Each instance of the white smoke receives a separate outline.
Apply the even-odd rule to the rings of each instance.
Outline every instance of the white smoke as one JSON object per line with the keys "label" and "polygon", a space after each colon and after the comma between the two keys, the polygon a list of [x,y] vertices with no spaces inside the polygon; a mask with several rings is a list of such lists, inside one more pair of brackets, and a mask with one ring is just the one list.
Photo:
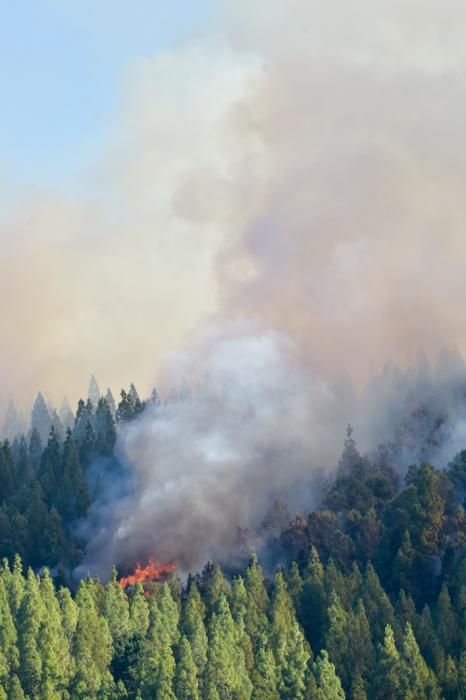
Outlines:
{"label": "white smoke", "polygon": [[247,334],[248,328],[243,334],[210,337],[174,364],[186,375],[195,369],[196,383],[192,395],[158,408],[148,409],[139,419],[122,428],[118,444],[119,457],[134,476],[134,491],[104,514],[111,522],[100,520],[102,528],[88,545],[88,560],[83,568],[95,565],[104,569],[111,562],[124,563],[152,555],[164,560],[175,560],[182,570],[200,566],[208,560],[223,558],[238,548],[238,530],[256,531],[274,499],[284,499],[294,509],[308,508],[315,502],[314,479],[320,469],[328,469],[337,459],[348,408],[336,392],[293,363],[293,346],[285,337],[275,333]]}
{"label": "white smoke", "polygon": [[165,561],[175,561],[182,572],[198,569],[209,560],[230,560],[246,546],[261,545],[261,524],[275,498],[286,502],[291,513],[311,511],[323,496],[322,488],[335,470],[342,448],[347,421],[354,423],[359,449],[374,454],[379,443],[394,444],[393,458],[401,470],[419,459],[433,457],[443,467],[462,444],[466,431],[466,370],[463,362],[455,353],[443,353],[434,368],[422,356],[414,365],[403,371],[390,364],[358,396],[347,380],[331,386],[320,380],[304,365],[300,365],[292,342],[280,333],[260,331],[251,324],[211,327],[188,351],[178,353],[167,371],[168,379],[189,377],[193,392],[158,408],[152,407],[120,430],[116,451],[132,482],[123,497],[107,498],[106,505],[95,503],[82,531],[90,539],[85,562],[77,571],[77,575],[90,571],[107,575],[113,562],[124,567],[153,556]]}

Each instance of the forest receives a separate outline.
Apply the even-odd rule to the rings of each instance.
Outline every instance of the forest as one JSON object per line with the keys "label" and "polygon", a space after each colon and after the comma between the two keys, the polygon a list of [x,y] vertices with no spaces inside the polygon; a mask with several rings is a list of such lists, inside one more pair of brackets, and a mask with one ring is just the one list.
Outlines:
{"label": "forest", "polygon": [[[161,406],[156,390],[148,401],[141,401],[133,385],[116,405],[111,394],[80,400],[75,415],[71,409],[53,413],[40,394],[33,407],[31,425],[26,434],[11,434],[0,447],[0,553],[4,560],[0,572],[0,698],[145,698],[193,700],[341,700],[459,700],[466,697],[466,451],[461,452],[442,470],[426,462],[410,465],[403,477],[393,464],[397,444],[384,446],[371,456],[360,455],[350,426],[334,476],[323,485],[320,506],[307,514],[287,515],[286,504],[275,503],[264,529],[270,535],[263,551],[251,552],[243,565],[206,562],[204,569],[181,580],[175,570],[158,581],[124,586],[115,568],[108,583],[88,575],[76,586],[69,573],[82,559],[87,544],[74,525],[87,513],[102,486],[92,467],[96,460],[109,472],[122,470],[114,451],[119,425],[135,420],[149,406]],[[19,430],[19,421],[10,410],[5,429]],[[267,547],[276,554],[272,566]]]}

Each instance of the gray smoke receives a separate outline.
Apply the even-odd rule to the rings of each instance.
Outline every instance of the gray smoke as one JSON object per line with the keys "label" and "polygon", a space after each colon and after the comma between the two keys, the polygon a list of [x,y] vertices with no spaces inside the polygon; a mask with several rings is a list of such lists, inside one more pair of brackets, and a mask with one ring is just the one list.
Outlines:
{"label": "gray smoke", "polygon": [[270,332],[209,337],[189,353],[177,358],[172,371],[190,375],[195,371],[195,385],[191,395],[158,408],[148,409],[139,419],[122,428],[118,443],[118,455],[133,476],[133,493],[103,511],[97,508],[90,518],[96,517],[101,528],[90,543],[84,569],[97,567],[104,570],[112,562],[122,564],[152,555],[167,561],[175,560],[182,571],[200,566],[208,560],[223,558],[238,547],[239,530],[256,530],[274,499],[285,499],[294,509],[309,508],[316,500],[312,491],[313,475],[319,468],[327,468],[337,458],[347,412],[342,398],[293,362],[293,349],[286,337]]}
{"label": "gray smoke", "polygon": [[[173,361],[171,377],[187,377],[193,392],[121,430],[117,449],[128,476],[121,486],[108,479],[107,502],[96,504],[81,531],[91,538],[86,565],[104,568],[150,554],[177,561],[184,570],[234,550],[242,531],[256,528],[276,495],[288,500],[291,509],[309,509],[319,499],[318,475],[330,473],[339,457],[346,421],[354,422],[361,451],[372,450],[382,441],[400,445],[396,458],[402,471],[410,460],[431,456],[443,464],[464,437],[464,367],[451,356],[434,359],[444,344],[465,351],[466,263],[464,185],[466,173],[465,4],[457,0],[327,0],[220,0],[218,19],[185,45],[135,63],[122,82],[122,106],[82,198],[35,197],[4,225],[5,255],[0,267],[6,298],[15,298],[2,314],[12,342],[5,344],[0,371],[4,383],[19,382],[25,395],[33,383],[75,384],[89,362],[106,384],[134,381],[147,389],[162,360],[210,317],[218,324]],[[380,369],[389,357],[406,369]],[[413,358],[422,347],[433,365]]]}
{"label": "gray smoke", "polygon": [[125,567],[152,555],[164,561],[176,561],[180,571],[197,570],[209,560],[225,560],[235,556],[243,546],[261,546],[261,524],[275,498],[285,501],[292,513],[310,511],[322,496],[322,487],[334,471],[342,450],[346,422],[354,424],[360,451],[372,453],[381,442],[395,446],[392,456],[402,472],[410,462],[431,457],[444,464],[454,455],[466,433],[466,371],[460,357],[444,352],[435,368],[422,358],[404,372],[389,365],[358,396],[347,380],[331,386],[321,381],[297,361],[296,349],[288,338],[274,332],[261,332],[250,325],[211,328],[189,351],[177,355],[168,371],[168,378],[189,376],[192,393],[158,408],[151,408],[120,430],[117,453],[131,479],[131,489],[104,504],[95,503],[85,527],[91,536],[86,559],[78,574],[89,571],[107,575],[112,563]]}

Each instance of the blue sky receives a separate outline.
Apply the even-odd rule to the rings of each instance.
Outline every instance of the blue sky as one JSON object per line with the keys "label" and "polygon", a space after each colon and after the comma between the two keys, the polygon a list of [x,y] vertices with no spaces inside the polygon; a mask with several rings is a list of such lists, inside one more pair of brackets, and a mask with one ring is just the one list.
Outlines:
{"label": "blue sky", "polygon": [[94,157],[104,136],[118,99],[119,78],[128,63],[179,43],[196,31],[209,19],[214,0],[4,0],[0,1],[0,170],[14,180],[31,184],[63,185]]}

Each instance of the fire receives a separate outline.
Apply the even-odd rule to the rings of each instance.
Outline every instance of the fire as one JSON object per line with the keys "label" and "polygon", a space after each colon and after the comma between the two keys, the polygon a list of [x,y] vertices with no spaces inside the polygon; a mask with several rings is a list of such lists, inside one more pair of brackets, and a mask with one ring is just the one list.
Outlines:
{"label": "fire", "polygon": [[135,585],[138,581],[142,583],[154,581],[158,581],[166,577],[176,569],[175,563],[164,564],[151,557],[146,567],[142,567],[140,563],[137,564],[134,573],[126,577],[122,577],[120,580],[120,585],[124,588],[131,585]]}

